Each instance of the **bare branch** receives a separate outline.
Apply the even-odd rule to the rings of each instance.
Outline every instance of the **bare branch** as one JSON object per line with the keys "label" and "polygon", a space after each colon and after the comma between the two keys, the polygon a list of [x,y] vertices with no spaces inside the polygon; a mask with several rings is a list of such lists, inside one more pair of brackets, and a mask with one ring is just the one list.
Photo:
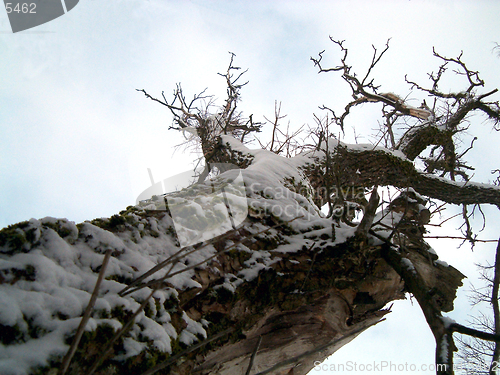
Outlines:
{"label": "bare branch", "polygon": [[250,375],[250,372],[253,366],[254,360],[256,355],[258,351],[262,340],[262,336],[259,336],[254,350],[251,355],[248,367],[246,372],[245,375]]}
{"label": "bare branch", "polygon": [[110,259],[112,251],[111,249],[108,249],[105,254],[97,280],[92,294],[88,304],[83,315],[72,342],[68,351],[63,359],[59,373],[59,374],[64,375],[67,371],[70,365],[72,359],[76,351],[83,334],[86,325],[89,319],[96,301],[99,289],[103,279],[104,279],[104,274]]}

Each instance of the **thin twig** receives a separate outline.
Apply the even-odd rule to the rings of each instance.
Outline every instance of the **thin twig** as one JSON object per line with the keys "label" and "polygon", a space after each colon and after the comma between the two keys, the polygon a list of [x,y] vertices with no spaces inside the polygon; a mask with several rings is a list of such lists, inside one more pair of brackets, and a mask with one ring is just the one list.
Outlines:
{"label": "thin twig", "polygon": [[[496,250],[494,270],[494,274],[491,297],[490,301],[492,306],[493,312],[494,332],[499,335],[500,331],[500,314],[499,297],[500,275],[500,240],[499,238]],[[493,354],[491,363],[493,367],[498,361],[500,357],[500,345],[497,341],[494,346]],[[489,373],[494,374],[496,373],[492,369]]]}
{"label": "thin twig", "polygon": [[[169,264],[174,264],[178,262],[181,258],[184,258],[193,253],[200,250],[217,241],[222,240],[237,232],[241,228],[235,228],[235,229],[213,238],[204,242],[201,246],[197,247],[193,247],[193,249],[189,246],[184,247],[140,276],[135,279],[128,285],[117,293],[121,296],[129,294],[131,292],[126,292],[146,278],[157,272]],[[167,273],[171,271],[169,270]]]}
{"label": "thin twig", "polygon": [[262,336],[259,336],[256,346],[254,350],[251,355],[249,365],[245,374],[246,375],[250,375],[250,372],[253,366],[254,360],[257,353],[260,347],[261,342],[262,340]]}
{"label": "thin twig", "polygon": [[84,331],[86,325],[89,319],[97,298],[99,288],[104,276],[105,271],[109,261],[112,251],[111,249],[108,249],[105,254],[103,262],[92,294],[88,304],[77,329],[76,334],[72,342],[70,347],[63,360],[61,366],[59,373],[60,375],[64,375],[67,371],[78,346]]}
{"label": "thin twig", "polygon": [[[437,239],[441,238],[446,239],[456,239],[465,241],[469,239],[464,237],[450,236],[425,236],[422,238],[426,239],[431,238]],[[485,243],[492,242],[496,242],[499,240],[487,240],[473,239],[474,242],[481,242]]]}
{"label": "thin twig", "polygon": [[[302,291],[305,286],[307,280],[310,274],[316,258],[317,252],[315,252],[312,259],[310,267],[307,273],[300,290],[301,293]],[[307,251],[308,252],[310,252],[313,248],[315,246],[315,242],[314,241]]]}
{"label": "thin twig", "polygon": [[155,287],[148,296],[130,318],[125,325],[124,324],[107,343],[100,355],[89,370],[88,375],[92,375],[96,370],[109,355],[113,349],[113,344],[130,329],[136,318],[139,314],[145,307],[149,300],[157,290]]}
{"label": "thin twig", "polygon": [[[195,264],[180,270],[176,271],[172,273],[168,273],[164,276],[158,279],[150,281],[146,283],[140,285],[133,289],[130,289],[122,293],[122,296],[130,294],[142,289],[146,287],[152,287],[160,285],[166,279],[185,272],[192,269],[199,267],[201,265],[206,263],[215,258],[215,257],[228,251],[243,243],[244,241],[275,228],[291,222],[304,216],[300,216],[283,223],[280,223],[265,229],[256,233],[251,234],[236,242],[227,248],[216,252],[216,253],[209,257]],[[147,272],[150,273],[150,271]]]}

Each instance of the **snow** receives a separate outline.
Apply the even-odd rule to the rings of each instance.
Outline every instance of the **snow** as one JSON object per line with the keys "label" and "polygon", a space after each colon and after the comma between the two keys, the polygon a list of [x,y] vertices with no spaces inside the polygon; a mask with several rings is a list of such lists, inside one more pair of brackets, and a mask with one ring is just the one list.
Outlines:
{"label": "snow", "polygon": [[436,251],[431,247],[429,247],[428,250],[429,253],[435,255],[437,255]]}
{"label": "snow", "polygon": [[137,318],[137,323],[143,324],[144,328],[141,333],[148,338],[153,341],[153,345],[160,351],[170,353],[171,351],[171,339],[167,331],[163,327],[163,325],[158,323],[153,320],[148,318],[142,313],[138,319]]}
{"label": "snow", "polygon": [[0,344],[0,374],[5,375],[22,375],[27,374],[32,366],[45,365],[50,355],[63,355],[67,350],[67,346],[63,344],[64,334],[70,331],[75,330],[79,323],[79,319],[71,319],[61,323],[55,330],[39,338],[28,341],[26,343],[6,346]]}
{"label": "snow", "polygon": [[416,270],[414,266],[411,261],[407,258],[402,258],[401,260],[402,266],[403,266],[409,271],[413,273],[416,273]]}
{"label": "snow", "polygon": [[[0,374],[29,374],[30,368],[47,365],[50,357],[54,355],[64,355],[68,349],[64,339],[74,333],[80,321],[81,314],[87,305],[96,283],[98,272],[107,249],[112,249],[113,253],[100,288],[93,315],[86,326],[86,330],[95,329],[98,325],[108,324],[116,330],[122,325],[117,319],[100,317],[118,307],[131,312],[136,310],[151,290],[147,288],[121,298],[117,293],[126,285],[113,279],[131,279],[148,270],[160,260],[178,251],[171,237],[165,233],[172,220],[159,220],[151,218],[147,223],[156,236],[146,234],[138,238],[128,238],[128,232],[112,233],[87,222],[81,224],[79,233],[75,224],[64,219],[45,218],[40,220],[31,219],[20,231],[33,233],[32,242],[24,245],[11,254],[11,249],[6,246],[0,248],[0,273],[6,282],[0,284],[0,325],[16,327],[20,341],[0,346]],[[174,289],[158,290],[153,296],[161,302],[159,312],[152,302],[151,307],[154,313],[149,317],[140,313],[130,337],[125,338],[124,346],[125,350],[124,358],[135,355],[145,348],[149,340],[159,351],[171,353],[171,339],[177,339],[177,334],[170,322],[170,316],[163,306],[163,302],[177,294]],[[182,288],[200,284],[191,279],[194,271],[190,270],[176,276],[172,282]],[[191,260],[212,254],[215,250],[211,246],[186,258]],[[201,333],[200,324],[193,321],[188,324],[187,332]],[[37,327],[38,337],[33,337],[29,326]],[[137,334],[138,322],[143,327],[140,340]],[[145,223],[137,223],[138,230],[145,230]],[[60,237],[53,228],[57,228],[65,237]],[[158,273],[163,276],[165,270]]]}
{"label": "snow", "polygon": [[242,283],[243,283],[243,279],[241,279],[237,277],[232,274],[226,274],[225,276],[225,280],[223,284],[214,287],[214,290],[217,290],[223,287],[224,288],[233,293],[235,292],[237,287]]}
{"label": "snow", "polygon": [[[357,152],[370,151],[381,151],[383,152],[399,158],[403,160],[408,160],[404,154],[404,153],[399,150],[390,150],[382,146],[375,146],[369,143],[365,144],[360,143],[358,144],[348,144],[341,141],[335,138],[328,138],[328,150],[332,151],[339,147],[347,148],[351,151]],[[326,144],[324,140],[321,146],[321,150],[326,150]]]}
{"label": "snow", "polygon": [[143,350],[147,347],[145,343],[141,343],[131,338],[125,338],[123,344],[126,353],[120,356],[117,356],[117,360],[122,361],[128,358],[139,354]]}
{"label": "snow", "polygon": [[451,325],[456,323],[456,321],[448,317],[444,316],[440,318],[443,322],[446,329],[448,329]]}
{"label": "snow", "polygon": [[448,263],[447,263],[444,261],[438,259],[433,262],[436,264],[438,264],[445,267],[449,267]]}
{"label": "snow", "polygon": [[8,326],[13,326],[22,322],[22,311],[18,305],[17,301],[13,301],[12,295],[6,290],[0,290],[0,324]]}
{"label": "snow", "polygon": [[440,347],[440,355],[441,363],[447,363],[448,361],[448,351],[449,347],[448,340],[448,335],[446,334],[445,333],[442,337]]}
{"label": "snow", "polygon": [[453,185],[461,188],[465,188],[468,187],[494,191],[500,191],[500,186],[493,185],[485,183],[481,183],[469,181],[454,181],[438,176],[428,173],[423,174],[428,178],[439,180],[446,183],[450,185]]}
{"label": "snow", "polygon": [[182,247],[193,245],[221,235],[241,224],[248,214],[248,205],[246,199],[244,182],[241,173],[235,170],[226,172],[225,179],[219,179],[201,184],[173,197],[167,195],[168,206],[173,219],[178,239]]}
{"label": "snow", "polygon": [[245,281],[250,281],[256,278],[261,270],[268,268],[263,264],[261,263],[257,263],[254,267],[242,269],[239,273],[239,275],[241,275]]}
{"label": "snow", "polygon": [[182,318],[187,323],[187,327],[182,331],[179,337],[179,341],[189,346],[196,341],[198,341],[197,336],[198,335],[202,336],[203,338],[207,338],[207,334],[204,328],[202,323],[197,322],[192,319],[184,312]]}

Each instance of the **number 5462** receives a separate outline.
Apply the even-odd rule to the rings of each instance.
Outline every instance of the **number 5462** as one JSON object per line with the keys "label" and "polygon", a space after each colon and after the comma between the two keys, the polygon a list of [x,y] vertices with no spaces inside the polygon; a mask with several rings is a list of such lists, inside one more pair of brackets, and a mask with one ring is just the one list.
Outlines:
{"label": "number 5462", "polygon": [[13,8],[12,5],[14,3],[6,3],[5,6],[6,6],[6,10],[8,14],[13,12],[20,13],[36,13],[36,3],[21,3],[23,4],[17,3]]}

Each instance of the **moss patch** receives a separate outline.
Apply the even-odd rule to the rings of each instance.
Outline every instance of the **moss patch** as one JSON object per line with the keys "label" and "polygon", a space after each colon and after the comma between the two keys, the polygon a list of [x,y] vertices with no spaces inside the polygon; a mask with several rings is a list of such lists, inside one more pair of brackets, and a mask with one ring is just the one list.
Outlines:
{"label": "moss patch", "polygon": [[11,254],[25,250],[29,250],[30,246],[24,246],[27,245],[29,241],[24,230],[23,229],[29,226],[29,221],[23,221],[23,222],[11,225],[7,227],[0,230],[0,247],[7,247],[7,251],[2,251]]}

